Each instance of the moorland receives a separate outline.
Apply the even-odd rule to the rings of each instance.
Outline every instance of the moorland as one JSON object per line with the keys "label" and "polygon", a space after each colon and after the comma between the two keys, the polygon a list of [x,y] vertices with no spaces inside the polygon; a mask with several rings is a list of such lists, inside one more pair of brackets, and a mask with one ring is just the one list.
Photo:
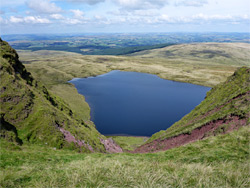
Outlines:
{"label": "moorland", "polygon": [[[100,47],[89,50],[89,46],[81,47],[75,50],[70,49],[71,42],[66,37],[36,36],[4,36],[17,51],[13,49],[5,42],[1,40],[1,81],[1,106],[1,174],[0,185],[4,187],[249,187],[249,163],[250,71],[249,52],[250,46],[247,35],[234,33],[228,34],[186,34],[182,33],[169,35],[158,35],[154,37],[150,34],[143,37],[136,35],[123,35],[112,38],[115,42],[110,42],[111,37],[89,37],[90,46],[107,46],[115,52],[108,53]],[[112,139],[100,134],[95,128],[94,123],[90,121],[90,109],[83,96],[79,94],[72,84],[67,83],[71,78],[94,76],[108,72],[112,70],[117,70],[143,72],[157,75],[161,78],[213,87],[203,102],[169,129],[158,132],[150,138],[117,136]],[[77,41],[81,41],[79,36],[70,36],[70,40],[74,38],[74,47],[78,45]],[[63,49],[47,47],[50,42],[54,44],[50,46],[63,45]],[[169,147],[171,139],[181,139]],[[89,36],[80,36],[87,39],[82,40],[85,44]],[[122,42],[119,47],[115,48],[117,41]],[[154,40],[147,43],[149,37]],[[193,135],[199,135],[195,140]],[[112,149],[106,146],[112,144]],[[111,154],[118,151],[123,153]],[[190,141],[185,143],[182,139]],[[129,41],[133,46],[128,46]]]}

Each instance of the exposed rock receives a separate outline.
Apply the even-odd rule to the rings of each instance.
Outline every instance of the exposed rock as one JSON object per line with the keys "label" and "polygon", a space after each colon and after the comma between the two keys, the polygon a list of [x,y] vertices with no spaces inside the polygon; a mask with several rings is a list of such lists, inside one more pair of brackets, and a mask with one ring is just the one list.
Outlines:
{"label": "exposed rock", "polygon": [[237,129],[242,126],[246,125],[246,119],[241,119],[237,116],[232,116],[225,118],[210,122],[201,127],[199,127],[195,129],[189,134],[183,134],[162,140],[160,139],[154,140],[154,141],[147,144],[141,146],[133,151],[132,153],[142,153],[155,152],[162,151],[181,146],[198,140],[201,140],[207,137],[207,136],[211,136],[216,135],[221,133],[224,134],[236,129]]}
{"label": "exposed rock", "polygon": [[63,128],[59,127],[59,129],[63,134],[66,141],[70,143],[70,142],[74,142],[76,144],[81,147],[84,146],[84,147],[92,152],[94,152],[93,148],[87,143],[87,145],[84,140],[78,140],[68,131]]}
{"label": "exposed rock", "polygon": [[113,139],[111,138],[107,138],[109,139],[104,140],[106,139],[100,139],[101,143],[105,146],[106,151],[110,153],[122,153],[123,151],[121,147],[115,143]]}

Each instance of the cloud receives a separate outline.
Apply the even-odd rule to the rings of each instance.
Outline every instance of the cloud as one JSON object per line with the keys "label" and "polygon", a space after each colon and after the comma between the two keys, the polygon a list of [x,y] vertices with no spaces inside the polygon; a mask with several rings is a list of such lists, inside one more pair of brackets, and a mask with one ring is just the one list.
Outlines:
{"label": "cloud", "polygon": [[150,17],[154,16],[154,17],[159,15],[159,11],[155,10],[156,9],[144,10],[138,10],[128,11],[123,9],[119,9],[119,10],[112,11],[108,11],[107,14],[109,14],[113,16],[122,17],[131,16],[136,17],[134,16],[146,17]]}
{"label": "cloud", "polygon": [[11,16],[9,20],[12,23],[25,23],[40,24],[46,24],[51,23],[50,20],[46,19],[47,18],[42,18],[38,16],[34,16],[20,17]]}
{"label": "cloud", "polygon": [[125,16],[123,16],[119,17],[119,16],[109,19],[109,23],[116,24],[137,25],[158,25],[167,24],[184,25],[188,24],[195,25],[214,24],[218,25],[223,24],[229,24],[227,25],[238,24],[248,23],[250,22],[250,18],[247,14],[235,16],[236,15],[226,15],[214,14],[210,15],[202,14],[197,14],[189,16],[172,16],[165,14],[161,14],[153,16],[140,16],[140,14],[129,13]]}
{"label": "cloud", "polygon": [[238,24],[245,23],[249,24],[250,20],[250,19],[249,15],[246,14],[242,15],[234,15],[234,16],[227,14],[229,15],[221,15],[217,14],[213,15],[197,14],[198,15],[193,15],[191,18],[192,21],[198,23],[211,23],[215,24],[215,23],[232,24]]}
{"label": "cloud", "polygon": [[10,22],[13,23],[20,23],[24,21],[22,20],[24,19],[13,16],[11,16],[10,18]]}
{"label": "cloud", "polygon": [[206,0],[178,0],[175,2],[175,6],[187,6],[198,7],[205,6],[203,5],[208,4],[208,1]]}
{"label": "cloud", "polygon": [[60,14],[53,14],[49,16],[52,18],[58,20],[65,19],[63,18],[65,17]]}
{"label": "cloud", "polygon": [[246,23],[250,21],[250,19],[249,15],[240,15],[236,16],[228,15],[218,15],[220,14],[208,15],[204,14],[200,13],[202,14],[198,14],[187,17],[171,17],[167,15],[163,14],[156,19],[157,24],[158,23],[162,23],[181,24],[216,24],[226,24],[224,23],[233,24]]}
{"label": "cloud", "polygon": [[7,22],[7,20],[1,17],[0,18],[0,23],[2,24],[6,24]]}
{"label": "cloud", "polygon": [[80,20],[76,19],[69,19],[69,18],[64,21],[66,22],[64,23],[73,25],[77,24],[81,24],[84,23]]}
{"label": "cloud", "polygon": [[207,15],[200,13],[201,14],[194,15],[190,18],[194,21],[207,21],[205,22],[214,21],[212,22],[217,21],[222,22],[220,21],[227,22],[232,22],[236,20],[239,20],[239,17],[238,16],[226,15],[217,15],[219,14],[211,15]]}
{"label": "cloud", "polygon": [[81,3],[85,3],[90,5],[94,5],[102,2],[105,2],[105,0],[65,0],[69,2]]}
{"label": "cloud", "polygon": [[129,10],[133,10],[150,9],[155,9],[160,8],[168,4],[168,0],[113,0],[113,2],[120,6],[123,9]]}
{"label": "cloud", "polygon": [[48,14],[50,14],[62,12],[62,10],[59,6],[58,8],[55,3],[51,3],[50,0],[30,0],[26,3],[29,8],[39,13]]}
{"label": "cloud", "polygon": [[0,14],[4,14],[6,13],[2,10],[0,10]]}
{"label": "cloud", "polygon": [[77,19],[84,19],[84,15],[83,17],[84,13],[84,12],[78,9],[74,10],[69,10],[75,15],[73,16]]}

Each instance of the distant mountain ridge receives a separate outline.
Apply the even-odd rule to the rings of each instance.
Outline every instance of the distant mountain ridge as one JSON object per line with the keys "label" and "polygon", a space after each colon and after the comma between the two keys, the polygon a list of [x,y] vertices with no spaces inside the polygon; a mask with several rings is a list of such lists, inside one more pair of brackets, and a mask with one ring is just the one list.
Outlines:
{"label": "distant mountain ridge", "polygon": [[1,125],[0,136],[8,140],[18,142],[19,144],[26,143],[36,143],[46,145],[57,148],[67,148],[81,151],[82,152],[106,152],[105,145],[101,143],[106,138],[98,132],[92,123],[85,122],[81,119],[77,118],[67,104],[60,98],[50,93],[43,84],[35,80],[19,60],[18,55],[15,50],[10,47],[7,42],[0,40],[1,47],[0,50],[0,58],[1,62],[0,66],[1,74],[0,96],[1,108]]}

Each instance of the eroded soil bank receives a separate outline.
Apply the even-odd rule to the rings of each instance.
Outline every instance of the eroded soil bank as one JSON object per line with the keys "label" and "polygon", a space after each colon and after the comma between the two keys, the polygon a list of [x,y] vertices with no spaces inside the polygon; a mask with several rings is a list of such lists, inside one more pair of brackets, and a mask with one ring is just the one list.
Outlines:
{"label": "eroded soil bank", "polygon": [[201,140],[209,136],[213,136],[219,134],[224,134],[236,129],[247,124],[247,120],[245,119],[241,119],[237,116],[229,116],[224,118],[209,122],[201,127],[195,129],[189,134],[183,134],[162,140],[160,139],[154,140],[154,141],[139,147],[130,153],[146,153],[162,151],[181,146],[198,140]]}

